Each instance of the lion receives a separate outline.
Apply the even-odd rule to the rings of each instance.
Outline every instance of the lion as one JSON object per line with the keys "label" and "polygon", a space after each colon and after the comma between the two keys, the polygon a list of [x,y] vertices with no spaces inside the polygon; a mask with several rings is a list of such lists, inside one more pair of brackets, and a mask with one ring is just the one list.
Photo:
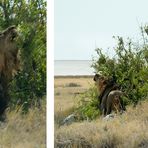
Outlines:
{"label": "lion", "polygon": [[20,58],[19,53],[20,55],[19,49],[17,46],[17,42],[16,40],[18,36],[18,32],[15,26],[11,26],[4,30],[5,31],[0,32],[0,115],[2,115],[7,107],[9,99],[8,92],[8,86],[10,81],[19,69],[20,65]]}
{"label": "lion", "polygon": [[96,82],[97,88],[99,93],[102,94],[107,84],[107,78],[104,77],[98,74],[95,75],[93,80]]}
{"label": "lion", "polygon": [[119,87],[116,83],[114,78],[107,78],[98,74],[97,73],[94,77],[94,80],[96,83],[98,91],[98,97],[100,101],[99,107],[101,112],[103,112],[104,116],[105,116],[110,113],[112,112],[110,111],[117,109],[116,111],[121,109],[118,108],[121,108],[122,110],[121,100],[119,96],[120,96],[120,93],[117,91],[119,91]]}
{"label": "lion", "polygon": [[13,76],[14,74],[15,76],[16,71],[18,71],[20,65],[19,54],[19,50],[16,43],[16,40],[15,40],[18,35],[17,31],[15,26],[11,26],[9,27],[5,30],[1,32],[0,33],[0,75],[2,72],[9,81]]}
{"label": "lion", "polygon": [[101,74],[97,74],[95,75],[93,80],[96,82],[97,89],[99,96],[98,94],[98,98],[100,101],[100,106],[102,101],[102,96],[105,89],[107,85],[107,78],[104,78],[106,77],[99,75]]}
{"label": "lion", "polygon": [[118,90],[115,90],[111,91],[108,95],[106,105],[106,110],[107,108],[106,112],[106,116],[107,115],[111,113],[111,111],[115,111],[115,113],[122,113],[123,112],[123,108],[121,104],[121,96],[125,95],[124,94],[122,91]]}

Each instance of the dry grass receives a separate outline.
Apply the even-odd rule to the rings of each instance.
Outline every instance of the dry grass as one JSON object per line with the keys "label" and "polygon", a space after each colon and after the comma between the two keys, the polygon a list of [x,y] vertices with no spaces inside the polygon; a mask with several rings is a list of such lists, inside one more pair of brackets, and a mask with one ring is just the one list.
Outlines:
{"label": "dry grass", "polygon": [[[72,147],[79,148],[132,148],[147,148],[148,146],[148,107],[148,103],[147,101],[140,104],[135,108],[134,108],[130,106],[127,108],[127,112],[122,115],[116,115],[114,119],[107,121],[98,118],[97,120],[90,122],[85,121],[80,123],[77,122],[67,126],[55,127],[55,148],[74,148]],[[63,98],[61,95],[61,102],[67,102],[67,104],[63,105],[63,107],[61,113],[62,115],[62,112],[66,111],[69,105],[67,101],[69,97],[66,97],[66,89]],[[71,108],[74,101],[74,93],[69,100],[69,101]],[[86,85],[86,88],[81,83],[81,87],[85,89],[89,86],[90,85]],[[56,96],[55,99],[55,103],[57,103],[58,97],[60,96]],[[69,94],[69,90],[67,90],[67,95]],[[58,112],[55,112],[55,116],[56,115]],[[73,81],[69,79],[69,82]],[[56,84],[57,82],[59,80],[56,80]],[[80,81],[78,80],[77,84]],[[57,104],[54,106],[57,107]],[[55,108],[56,111],[58,110]],[[57,89],[54,90],[57,91]],[[79,90],[82,91],[84,90]]]}
{"label": "dry grass", "polygon": [[41,109],[33,108],[35,109],[30,109],[29,113],[25,115],[22,115],[20,111],[7,112],[7,121],[3,123],[0,123],[0,148],[45,148],[46,146],[46,109],[45,104]]}
{"label": "dry grass", "polygon": [[113,119],[108,121],[105,121],[101,119],[98,119],[95,121],[90,122],[74,123],[68,126],[63,126],[56,130],[55,135],[55,147],[77,147],[108,148],[137,148],[139,147],[143,148],[147,148],[148,146],[148,115],[148,102],[143,102],[142,104],[137,107],[137,108],[133,109],[130,107],[127,112],[123,115],[117,116]]}
{"label": "dry grass", "polygon": [[[55,112],[54,110],[55,116],[55,123],[58,124],[62,121],[61,120],[72,112],[74,112],[73,111],[75,107],[74,105],[76,100],[76,96],[81,93],[87,90],[93,82],[91,77],[58,77],[56,78],[55,79],[55,84],[54,82],[55,90],[55,97],[54,104]],[[73,84],[75,85],[70,85]]]}

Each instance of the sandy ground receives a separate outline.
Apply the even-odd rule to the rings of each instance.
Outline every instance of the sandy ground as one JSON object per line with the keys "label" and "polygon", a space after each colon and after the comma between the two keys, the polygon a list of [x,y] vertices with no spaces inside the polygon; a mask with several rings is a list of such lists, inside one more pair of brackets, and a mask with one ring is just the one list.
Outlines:
{"label": "sandy ground", "polygon": [[90,86],[94,84],[93,80],[93,76],[88,77],[84,76],[78,77],[80,76],[75,76],[77,77],[55,77],[54,84],[54,93],[55,97],[54,99],[55,121],[55,123],[57,119],[59,120],[61,119],[68,114],[73,111],[73,110],[75,103],[77,95],[78,95],[86,91]]}

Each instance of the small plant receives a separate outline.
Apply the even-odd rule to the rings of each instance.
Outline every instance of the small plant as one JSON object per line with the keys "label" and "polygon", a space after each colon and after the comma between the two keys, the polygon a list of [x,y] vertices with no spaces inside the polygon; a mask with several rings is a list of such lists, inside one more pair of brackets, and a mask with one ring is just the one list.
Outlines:
{"label": "small plant", "polygon": [[79,87],[82,86],[76,83],[70,82],[72,83],[67,84],[66,87]]}
{"label": "small plant", "polygon": [[100,115],[100,112],[98,106],[97,92],[96,88],[92,87],[90,87],[89,90],[80,95],[79,95],[78,99],[77,108],[77,115],[79,120],[90,120],[94,119]]}
{"label": "small plant", "polygon": [[56,92],[55,95],[58,96],[62,93],[59,92]]}

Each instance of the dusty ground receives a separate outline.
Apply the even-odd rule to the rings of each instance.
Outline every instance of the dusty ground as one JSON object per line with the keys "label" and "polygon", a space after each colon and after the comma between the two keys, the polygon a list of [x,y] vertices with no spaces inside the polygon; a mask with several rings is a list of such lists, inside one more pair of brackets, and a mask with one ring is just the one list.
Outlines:
{"label": "dusty ground", "polygon": [[54,106],[55,110],[55,123],[59,123],[62,119],[72,112],[74,107],[77,95],[79,95],[81,93],[86,91],[90,86],[94,84],[93,79],[93,77],[55,77],[54,86],[55,90],[54,94],[55,94]]}

